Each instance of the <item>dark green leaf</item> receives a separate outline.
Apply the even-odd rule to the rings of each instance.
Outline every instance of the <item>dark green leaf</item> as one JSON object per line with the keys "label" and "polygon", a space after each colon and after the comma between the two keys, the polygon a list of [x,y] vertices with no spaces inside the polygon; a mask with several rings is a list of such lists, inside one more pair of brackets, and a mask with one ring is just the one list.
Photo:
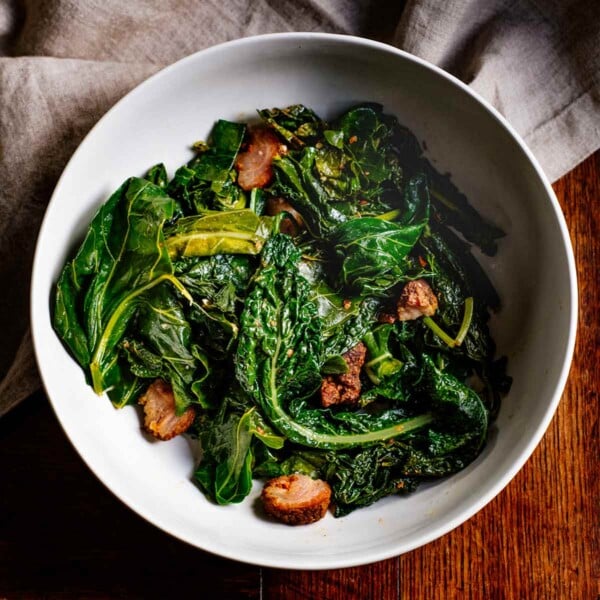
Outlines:
{"label": "dark green leaf", "polygon": [[158,163],[149,169],[144,178],[154,184],[163,189],[167,187],[168,182],[168,178],[165,166],[163,163]]}
{"label": "dark green leaf", "polygon": [[276,178],[274,189],[275,193],[286,198],[301,215],[307,227],[313,236],[320,238],[324,237],[340,223],[346,221],[347,217],[332,204],[328,195],[317,176],[313,173],[313,169],[316,156],[316,149],[309,147],[304,149],[297,160],[290,155],[279,158],[273,161]]}
{"label": "dark green leaf", "polygon": [[187,216],[210,210],[238,210],[244,208],[246,204],[245,195],[235,183],[236,175],[233,167],[246,130],[245,125],[219,120],[213,128],[210,143],[200,154],[192,159],[187,165],[179,168],[167,188],[168,194],[178,201]]}
{"label": "dark green leaf", "polygon": [[407,267],[405,259],[419,238],[425,226],[425,222],[403,226],[373,217],[358,218],[341,225],[333,232],[332,239],[341,267],[339,278],[342,285],[355,293],[364,294],[378,294],[397,284],[404,277]]}
{"label": "dark green leaf", "polygon": [[195,478],[207,494],[219,504],[239,503],[247,496],[251,488],[253,456],[252,442],[255,437],[270,448],[282,448],[284,439],[272,432],[254,408],[249,408],[241,415],[232,411],[224,420],[214,419],[200,435],[203,451],[202,461],[195,473]]}
{"label": "dark green leaf", "polygon": [[287,142],[295,147],[300,147],[305,143],[316,139],[321,131],[323,123],[315,113],[310,109],[302,105],[295,105],[281,109],[277,108],[257,110],[258,113],[265,123],[274,129]]}

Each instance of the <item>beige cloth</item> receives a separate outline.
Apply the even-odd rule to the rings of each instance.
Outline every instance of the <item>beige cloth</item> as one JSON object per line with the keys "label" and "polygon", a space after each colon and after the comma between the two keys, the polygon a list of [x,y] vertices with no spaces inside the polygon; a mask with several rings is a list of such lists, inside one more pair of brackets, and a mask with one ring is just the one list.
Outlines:
{"label": "beige cloth", "polygon": [[392,43],[437,64],[461,78],[494,104],[524,137],[551,179],[555,180],[600,146],[600,3],[596,0],[414,0],[407,3],[376,0],[154,0],[0,0],[0,278],[4,291],[0,298],[0,324],[3,342],[0,351],[0,416],[40,386],[33,356],[28,325],[28,287],[36,235],[46,205],[61,170],[87,131],[116,100],[157,69],[193,52],[222,41],[255,34],[282,31],[322,31],[355,34]]}

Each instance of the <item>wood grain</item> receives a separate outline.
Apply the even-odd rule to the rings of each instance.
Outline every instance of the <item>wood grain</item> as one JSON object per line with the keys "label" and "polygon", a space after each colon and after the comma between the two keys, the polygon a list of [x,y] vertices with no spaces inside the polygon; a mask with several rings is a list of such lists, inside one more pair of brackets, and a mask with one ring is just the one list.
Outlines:
{"label": "wood grain", "polygon": [[170,597],[292,599],[455,599],[597,599],[600,594],[600,478],[598,404],[600,373],[600,153],[594,155],[555,185],[573,239],[578,271],[581,302],[579,328],[574,361],[566,391],[551,426],[533,456],[504,491],[473,518],[439,540],[403,556],[358,568],[323,571],[295,571],[263,569],[222,559],[197,550],[162,533],[129,510],[97,481],[68,443],[41,391],[0,421],[0,599],[153,598]]}

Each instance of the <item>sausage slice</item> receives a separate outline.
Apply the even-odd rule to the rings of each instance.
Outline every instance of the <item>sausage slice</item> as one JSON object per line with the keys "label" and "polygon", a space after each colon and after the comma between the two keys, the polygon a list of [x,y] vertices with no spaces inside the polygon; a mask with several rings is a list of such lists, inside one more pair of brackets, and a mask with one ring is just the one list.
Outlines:
{"label": "sausage slice", "polygon": [[278,477],[267,482],[264,487],[261,496],[265,511],[274,518],[290,525],[300,525],[316,522],[325,516],[331,499],[331,488],[327,482],[301,474],[293,474]]}
{"label": "sausage slice", "polygon": [[337,375],[327,375],[321,385],[321,405],[325,408],[330,406],[343,404],[348,405],[352,405],[357,403],[361,393],[360,371],[365,361],[366,355],[366,346],[361,342],[344,354],[343,357],[348,367],[348,373]]}
{"label": "sausage slice", "polygon": [[432,316],[436,311],[438,307],[438,303],[437,298],[428,283],[422,279],[407,282],[403,289],[397,304],[397,309],[398,319],[401,321],[415,320],[423,316]]}
{"label": "sausage slice", "polygon": [[272,161],[274,157],[285,152],[285,147],[271,130],[261,127],[257,127],[249,131],[249,142],[246,150],[239,153],[235,165],[238,171],[238,183],[242,189],[248,191],[254,188],[262,188],[269,184],[273,177]]}
{"label": "sausage slice", "polygon": [[158,439],[166,441],[186,431],[194,421],[195,411],[191,406],[180,416],[176,416],[174,395],[170,384],[161,379],[157,379],[151,384],[143,395],[139,398],[138,403],[144,407],[145,420],[144,425],[146,431]]}

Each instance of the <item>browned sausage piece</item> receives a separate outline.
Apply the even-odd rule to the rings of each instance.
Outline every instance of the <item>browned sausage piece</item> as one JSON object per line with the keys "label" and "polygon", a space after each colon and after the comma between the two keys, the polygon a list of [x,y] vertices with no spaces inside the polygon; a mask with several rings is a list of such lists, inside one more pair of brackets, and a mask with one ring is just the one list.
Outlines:
{"label": "browned sausage piece", "polygon": [[235,165],[238,171],[238,183],[242,189],[248,191],[254,188],[263,188],[271,182],[273,176],[272,161],[274,157],[285,152],[286,148],[272,131],[263,127],[257,127],[249,130],[249,142],[246,150],[239,153]]}
{"label": "browned sausage piece", "polygon": [[407,283],[404,287],[397,304],[397,312],[399,321],[405,321],[417,319],[423,316],[432,316],[436,311],[438,307],[438,303],[437,298],[429,285],[425,280],[419,279]]}
{"label": "browned sausage piece", "polygon": [[344,354],[343,357],[348,366],[348,373],[337,375],[327,375],[322,382],[321,389],[321,404],[324,408],[334,405],[344,404],[348,405],[357,404],[361,391],[360,371],[365,361],[366,353],[366,346],[361,342]]}
{"label": "browned sausage piece", "polygon": [[144,426],[147,431],[160,440],[168,440],[186,431],[194,421],[195,411],[191,406],[182,415],[177,416],[175,410],[175,401],[171,385],[161,379],[156,379],[148,388],[138,401],[144,408],[145,420]]}
{"label": "browned sausage piece", "polygon": [[331,497],[331,489],[328,483],[322,480],[316,480],[306,475],[300,474],[279,476],[267,482],[264,487],[261,496],[265,511],[274,518],[290,525],[300,525],[316,522],[325,516]]}

